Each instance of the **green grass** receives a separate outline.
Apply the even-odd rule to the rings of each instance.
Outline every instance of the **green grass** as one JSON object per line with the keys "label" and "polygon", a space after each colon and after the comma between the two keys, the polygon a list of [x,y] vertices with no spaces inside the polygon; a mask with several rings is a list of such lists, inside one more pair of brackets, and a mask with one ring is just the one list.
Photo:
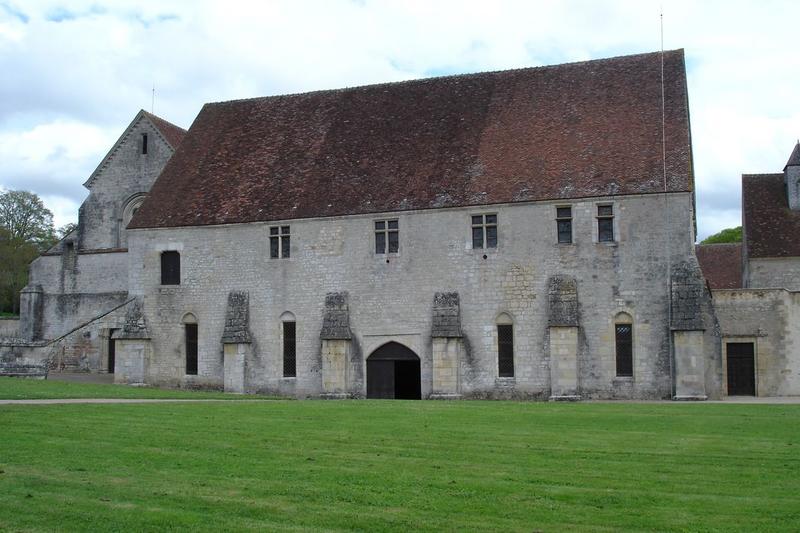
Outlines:
{"label": "green grass", "polygon": [[657,404],[560,404],[497,402],[277,401],[118,405],[0,406],[0,530],[90,530],[94,531],[229,530],[293,531],[306,530],[419,531],[797,531],[800,517],[800,405]]}
{"label": "green grass", "polygon": [[19,399],[62,399],[85,398],[128,399],[225,399],[230,400],[253,399],[264,399],[264,396],[226,394],[222,392],[213,392],[167,389],[152,387],[134,387],[125,385],[103,384],[76,383],[51,380],[41,380],[4,377],[0,377],[0,400]]}

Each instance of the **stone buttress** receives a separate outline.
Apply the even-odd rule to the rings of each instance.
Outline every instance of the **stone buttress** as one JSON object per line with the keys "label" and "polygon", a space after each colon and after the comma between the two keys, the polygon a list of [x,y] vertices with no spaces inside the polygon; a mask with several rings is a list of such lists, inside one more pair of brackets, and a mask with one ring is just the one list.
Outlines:
{"label": "stone buttress", "polygon": [[224,330],[222,337],[224,365],[223,372],[224,392],[244,393],[246,389],[245,381],[246,369],[246,363],[252,352],[252,340],[249,330],[249,293],[245,291],[231,291],[228,295]]}
{"label": "stone buttress", "polygon": [[326,295],[322,329],[320,334],[322,363],[322,398],[345,398],[358,394],[352,390],[354,383],[353,370],[349,364],[353,347],[353,337],[350,328],[348,297],[348,292],[331,292]]}
{"label": "stone buttress", "polygon": [[116,341],[116,352],[114,374],[114,382],[126,384],[143,384],[152,353],[151,339],[144,314],[141,300],[136,299],[127,306],[124,325],[121,330],[115,333],[113,337]]}
{"label": "stone buttress", "polygon": [[461,397],[459,374],[460,361],[464,350],[463,334],[461,328],[460,305],[459,294],[455,292],[437,292],[434,297],[431,335],[432,343],[432,389],[430,399],[453,399]]}
{"label": "stone buttress", "polygon": [[548,284],[548,315],[551,391],[550,400],[557,401],[571,401],[580,399],[580,393],[578,359],[579,320],[577,283],[574,277],[559,275],[550,278]]}

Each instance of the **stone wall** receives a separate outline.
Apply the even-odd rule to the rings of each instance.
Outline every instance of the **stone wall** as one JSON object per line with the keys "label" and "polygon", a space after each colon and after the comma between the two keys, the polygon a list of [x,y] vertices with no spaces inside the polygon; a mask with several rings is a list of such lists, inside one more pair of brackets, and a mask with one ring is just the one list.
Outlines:
{"label": "stone wall", "polygon": [[[172,148],[168,145],[146,117],[142,116],[128,128],[99,169],[85,184],[91,192],[80,208],[78,250],[90,250],[114,248],[125,248],[127,239],[123,223],[123,218],[126,204],[137,196],[148,192],[173,153]],[[148,134],[148,153],[143,155],[141,147],[143,132]]]}
{"label": "stone wall", "polygon": [[[723,346],[728,342],[751,342],[755,344],[756,371],[756,395],[764,396],[800,395],[800,292],[792,292],[781,289],[732,289],[713,291],[714,304],[719,323]],[[723,386],[727,391],[727,375],[723,374]]]}
{"label": "stone wall", "polygon": [[788,257],[786,258],[750,258],[748,262],[748,274],[746,282],[747,287],[752,288],[781,288],[793,291],[800,291],[800,257]]}
{"label": "stone wall", "polygon": [[[279,222],[292,228],[291,259],[269,259],[269,227],[268,223],[130,231],[130,294],[142,296],[151,331],[153,351],[147,382],[223,386],[223,336],[228,293],[233,290],[248,291],[253,353],[247,362],[246,389],[303,397],[320,395],[322,388],[321,333],[327,293],[348,293],[349,325],[353,336],[350,356],[357,375],[371,351],[392,340],[410,348],[421,358],[422,394],[426,398],[432,391],[432,306],[435,293],[458,291],[464,344],[459,379],[463,396],[547,397],[551,389],[548,336],[548,278],[564,274],[575,278],[579,297],[578,380],[582,396],[596,397],[667,398],[671,395],[664,198],[653,195],[561,202],[548,202],[393,213],[400,223],[400,253],[375,255],[372,225],[382,214]],[[672,263],[694,258],[691,193],[669,195]],[[634,378],[616,379],[614,317],[624,311],[634,319]],[[498,378],[496,320],[501,312],[513,317],[515,341],[515,378]],[[288,311],[297,318],[297,378],[282,378],[281,315]],[[499,241],[497,249],[471,249],[470,215],[497,212]],[[182,316],[191,311],[199,323],[199,376],[185,376]],[[595,216],[598,203],[614,202],[616,243],[598,243]],[[173,249],[181,253],[181,285],[160,286],[160,252]],[[573,205],[574,244],[557,244],[555,206],[566,204]],[[709,395],[719,394],[712,385]]]}
{"label": "stone wall", "polygon": [[0,318],[0,338],[6,337],[7,338],[20,338],[20,318]]}

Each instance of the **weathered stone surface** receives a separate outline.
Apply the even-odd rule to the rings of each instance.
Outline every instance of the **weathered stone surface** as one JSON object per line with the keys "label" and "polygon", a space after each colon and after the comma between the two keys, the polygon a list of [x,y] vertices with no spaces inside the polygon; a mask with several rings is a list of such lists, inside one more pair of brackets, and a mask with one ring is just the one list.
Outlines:
{"label": "weathered stone surface", "polygon": [[462,337],[460,310],[460,302],[458,292],[437,292],[434,297],[431,337]]}
{"label": "weathered stone surface", "polygon": [[113,339],[149,339],[150,337],[145,317],[143,311],[142,303],[138,300],[134,300],[126,309],[125,320],[123,328],[114,335]]}
{"label": "weathered stone surface", "polygon": [[44,303],[42,286],[38,284],[30,284],[22,290],[20,296],[20,310],[21,314],[20,329],[20,336],[27,341],[34,341],[42,338],[43,303]]}
{"label": "weathered stone surface", "polygon": [[352,338],[352,334],[350,328],[348,298],[348,292],[331,292],[326,294],[325,301],[325,307],[322,328],[320,336],[321,340],[332,340],[341,339],[348,340]]}
{"label": "weathered stone surface", "polygon": [[251,343],[251,336],[249,330],[249,293],[246,291],[231,291],[228,295],[228,299],[224,330],[222,338],[222,343],[227,344]]}
{"label": "weathered stone surface", "polygon": [[549,305],[548,322],[548,326],[553,327],[578,326],[579,322],[578,311],[578,304],[577,283],[574,277],[561,275],[557,275],[550,278],[548,282],[548,301]]}
{"label": "weathered stone surface", "polygon": [[705,329],[703,317],[703,299],[707,297],[704,279],[698,266],[684,261],[673,267],[671,293],[672,300],[671,323],[671,330],[700,330]]}

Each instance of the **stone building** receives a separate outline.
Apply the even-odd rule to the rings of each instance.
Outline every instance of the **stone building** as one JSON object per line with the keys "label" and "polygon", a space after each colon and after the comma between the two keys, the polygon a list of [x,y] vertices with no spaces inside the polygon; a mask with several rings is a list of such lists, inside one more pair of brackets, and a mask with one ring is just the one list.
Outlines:
{"label": "stone building", "polygon": [[[28,337],[46,342],[64,329],[52,325],[68,316],[94,316],[92,291],[101,291],[113,318],[72,333],[114,341],[116,381],[270,393],[298,397],[448,398],[718,398],[723,392],[723,369],[717,323],[695,253],[694,175],[683,51],[672,51],[546,67],[438,78],[205,105],[180,144],[170,142],[145,113],[138,117],[162,143],[164,167],[137,212],[123,208],[135,192],[120,193],[92,231],[86,206],[78,246],[128,248],[106,255],[120,260],[96,275],[84,269],[79,304],[65,314],[47,303],[67,290],[45,289],[42,280],[69,285],[70,255],[62,251],[32,265],[32,286],[26,289]],[[138,157],[134,127],[121,149]],[[105,202],[90,197],[87,204],[98,210]],[[100,188],[102,174],[88,184]]]}
{"label": "stone building", "polygon": [[106,371],[114,367],[114,343],[110,336],[121,326],[128,298],[128,234],[125,228],[146,197],[149,190],[184,136],[186,131],[146,111],[140,111],[84,184],[90,194],[80,207],[78,227],[30,265],[28,286],[21,293],[21,321],[17,338],[0,340],[0,349],[8,362],[21,358],[27,363],[47,357],[55,370]]}
{"label": "stone building", "polygon": [[795,147],[782,173],[770,174],[747,174],[742,176],[742,214],[743,242],[739,244],[699,245],[697,254],[712,292],[714,307],[719,321],[723,347],[723,387],[726,394],[740,394],[764,396],[800,395],[800,142]]}

